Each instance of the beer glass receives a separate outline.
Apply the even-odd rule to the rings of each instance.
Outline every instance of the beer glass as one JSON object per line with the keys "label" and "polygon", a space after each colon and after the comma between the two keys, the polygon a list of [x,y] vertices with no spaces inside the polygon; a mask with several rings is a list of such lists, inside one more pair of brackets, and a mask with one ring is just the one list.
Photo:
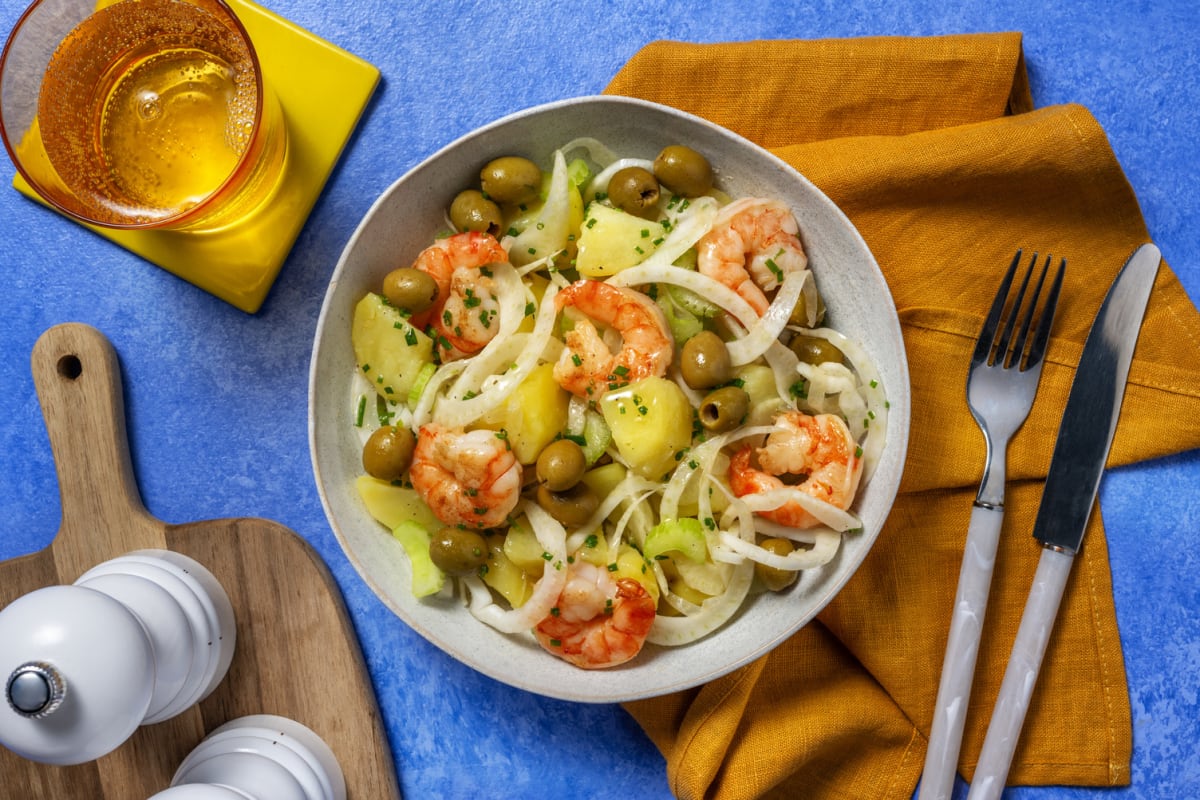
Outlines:
{"label": "beer glass", "polygon": [[43,200],[73,219],[100,227],[211,230],[235,223],[269,199],[285,168],[287,145],[282,109],[264,84],[258,57],[243,25],[224,0],[37,0],[21,15],[0,56],[0,128],[6,148],[22,177]]}

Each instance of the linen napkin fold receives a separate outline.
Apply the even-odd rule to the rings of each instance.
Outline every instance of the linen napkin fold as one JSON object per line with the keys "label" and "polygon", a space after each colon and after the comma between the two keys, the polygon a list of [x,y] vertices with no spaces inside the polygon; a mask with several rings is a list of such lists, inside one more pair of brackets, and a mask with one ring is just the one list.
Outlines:
{"label": "linen napkin fold", "polygon": [[[667,104],[714,121],[773,151],[819,186],[853,220],[881,266],[898,308],[910,364],[913,408],[909,454],[898,500],[872,552],[851,581],[818,618],[771,654],[703,687],[625,706],[665,755],[670,786],[680,798],[909,798],[921,773],[971,506],[983,469],[984,441],[965,404],[966,372],[975,338],[1002,274],[1017,248],[1068,258],[1068,270],[1037,400],[1029,419],[1010,444],[1006,513],[959,767],[968,780],[973,773],[1039,552],[1029,537],[1065,401],[1088,329],[1111,281],[1135,246],[1150,239],[1134,196],[1097,121],[1079,105],[1033,109],[1019,33],[918,38],[744,42],[709,46],[657,41],[635,55],[605,91]],[[1122,785],[1130,782],[1131,718],[1101,514],[1095,514],[1074,568],[1008,781],[1018,784]],[[1159,273],[1137,348],[1109,466],[1200,447],[1200,316],[1165,263]]]}

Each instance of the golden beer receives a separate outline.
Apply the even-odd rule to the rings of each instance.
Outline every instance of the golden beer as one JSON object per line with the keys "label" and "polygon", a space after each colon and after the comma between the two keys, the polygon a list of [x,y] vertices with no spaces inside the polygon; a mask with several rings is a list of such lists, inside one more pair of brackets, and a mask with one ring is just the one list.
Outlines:
{"label": "golden beer", "polygon": [[280,111],[271,98],[264,98],[256,61],[244,32],[225,10],[206,0],[122,0],[97,10],[68,33],[52,55],[43,78],[37,104],[37,126],[46,158],[63,189],[49,199],[69,212],[101,224],[122,227],[216,225],[235,218],[268,195],[280,176],[285,146]]}

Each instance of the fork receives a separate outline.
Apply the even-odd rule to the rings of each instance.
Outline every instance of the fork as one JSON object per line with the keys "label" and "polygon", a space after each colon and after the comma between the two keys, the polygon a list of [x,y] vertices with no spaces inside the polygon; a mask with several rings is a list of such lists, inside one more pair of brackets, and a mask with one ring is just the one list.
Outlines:
{"label": "fork", "polygon": [[1053,257],[1047,256],[1028,299],[1031,278],[1037,270],[1038,256],[1035,252],[1012,300],[1014,280],[1023,256],[1019,249],[1005,274],[977,340],[967,379],[967,398],[970,411],[985,436],[986,454],[984,473],[971,514],[925,764],[918,800],[949,800],[951,795],[1004,510],[1007,444],[1029,415],[1039,382],[1045,351],[1066,266],[1064,258],[1052,278],[1048,294],[1038,307]]}

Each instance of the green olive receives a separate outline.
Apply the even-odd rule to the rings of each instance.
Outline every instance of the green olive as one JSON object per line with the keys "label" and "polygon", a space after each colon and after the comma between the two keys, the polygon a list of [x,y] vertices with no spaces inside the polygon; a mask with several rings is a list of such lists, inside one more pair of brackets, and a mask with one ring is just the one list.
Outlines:
{"label": "green olive", "polygon": [[577,527],[587,521],[599,506],[599,499],[595,492],[584,483],[580,482],[568,490],[560,492],[551,491],[545,484],[539,484],[536,495],[538,504],[557,521],[568,527]]}
{"label": "green olive", "polygon": [[438,286],[430,275],[416,268],[406,267],[393,270],[383,279],[383,294],[391,305],[414,313],[419,313],[431,307],[438,293]]}
{"label": "green olive", "polygon": [[701,402],[698,413],[700,423],[706,430],[716,433],[728,431],[740,425],[749,411],[750,397],[744,389],[734,386],[725,386],[709,393]]}
{"label": "green olive", "polygon": [[489,551],[487,543],[483,536],[476,531],[458,527],[443,527],[431,539],[429,550],[431,559],[437,567],[447,574],[456,575],[463,575],[472,573],[487,562]]}
{"label": "green olive", "polygon": [[693,336],[686,341],[681,351],[680,369],[685,382],[693,389],[707,389],[728,382],[732,376],[732,365],[727,347],[718,335],[710,331],[705,330]]}
{"label": "green olive", "polygon": [[808,302],[805,294],[801,293],[790,318],[788,323],[805,328],[810,328],[820,326],[824,319],[826,308],[822,297],[818,293],[817,298],[817,305],[815,319],[810,323],[808,319]]}
{"label": "green olive", "polygon": [[817,365],[825,363],[843,363],[844,355],[840,349],[828,340],[818,337],[802,335],[797,335],[790,341],[788,346],[801,362],[813,365]]}
{"label": "green olive", "polygon": [[696,197],[708,193],[713,187],[713,172],[710,163],[703,155],[688,147],[681,145],[672,145],[663,149],[654,162],[654,173],[658,180],[672,192],[685,197]]}
{"label": "green olive", "polygon": [[[755,563],[755,570],[756,574],[765,586],[772,591],[780,591],[793,583],[797,579],[798,571],[786,570],[767,566],[761,563]],[[787,556],[793,551],[793,544],[789,540],[781,538],[768,538],[759,543],[761,547],[776,555]]]}
{"label": "green olive", "polygon": [[449,212],[451,221],[457,231],[463,232],[470,231],[483,232],[497,235],[503,224],[502,214],[498,205],[478,190],[469,189],[461,192],[452,201]]}
{"label": "green olive", "polygon": [[568,439],[559,439],[546,446],[539,455],[536,462],[536,477],[551,492],[564,492],[578,484],[586,469],[586,460],[581,447],[575,442]]}
{"label": "green olive", "polygon": [[516,204],[528,202],[537,197],[542,188],[542,174],[540,168],[528,159],[516,156],[506,156],[491,161],[482,169],[480,176],[483,193],[496,202],[503,204]]}
{"label": "green olive", "polygon": [[614,206],[628,213],[642,217],[656,217],[658,212],[657,206],[660,195],[659,183],[652,173],[642,167],[627,167],[619,170],[611,176],[608,186],[608,198]]}
{"label": "green olive", "polygon": [[363,468],[372,477],[389,482],[400,479],[410,466],[415,443],[415,438],[411,430],[397,426],[383,426],[372,433],[363,448],[362,457]]}

